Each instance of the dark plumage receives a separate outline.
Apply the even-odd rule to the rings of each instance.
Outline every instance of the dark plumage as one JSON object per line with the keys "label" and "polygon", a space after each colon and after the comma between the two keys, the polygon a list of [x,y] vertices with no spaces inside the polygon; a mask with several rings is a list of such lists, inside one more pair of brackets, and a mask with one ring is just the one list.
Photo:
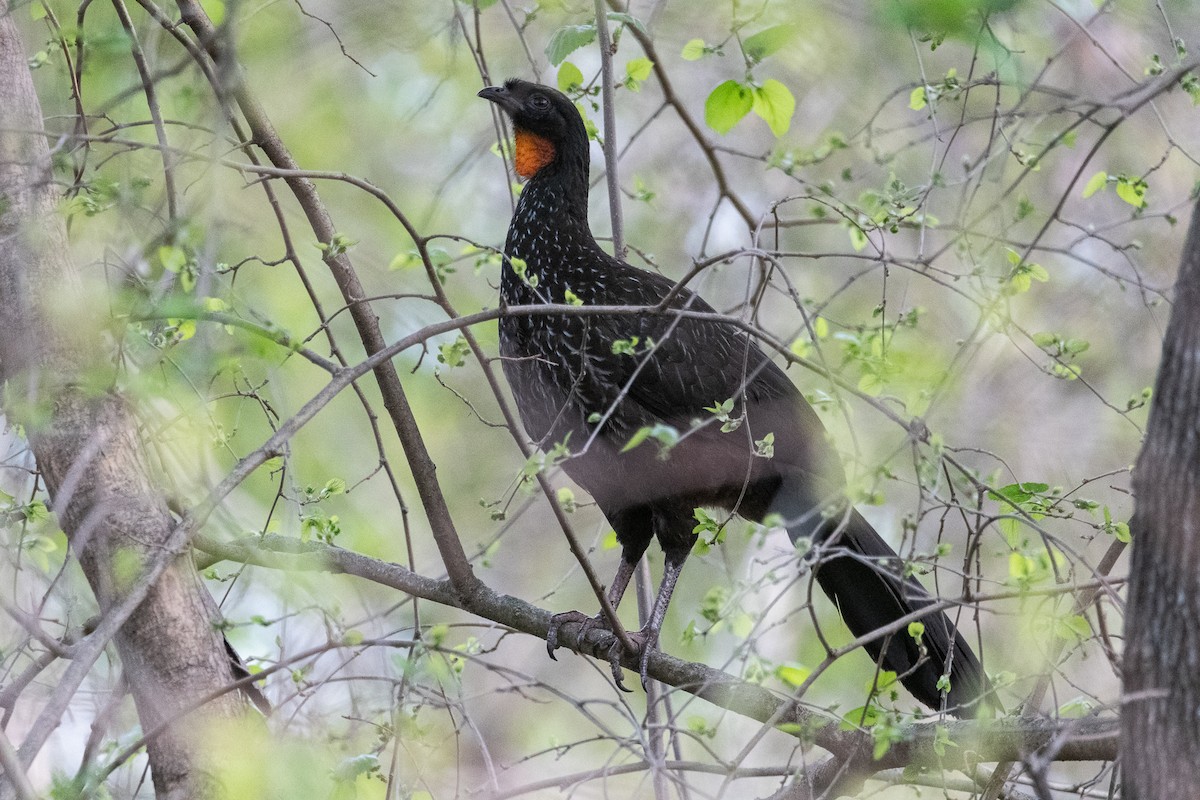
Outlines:
{"label": "dark plumage", "polygon": [[[608,593],[615,608],[650,541],[657,538],[665,554],[664,577],[648,623],[635,639],[643,647],[642,676],[645,681],[646,653],[655,645],[676,579],[695,541],[693,508],[718,507],[759,522],[770,514],[780,514],[792,539],[812,538],[815,576],[856,636],[869,633],[933,602],[916,580],[899,577],[900,559],[868,522],[844,502],[844,472],[818,418],[789,379],[747,335],[727,323],[651,313],[607,316],[530,315],[501,317],[500,344],[503,365],[527,433],[544,448],[565,442],[572,455],[562,463],[566,472],[592,495],[615,530],[623,549],[621,565]],[[569,302],[574,297],[586,305],[656,306],[670,293],[674,282],[611,257],[595,241],[587,220],[589,142],[580,113],[564,95],[547,87],[512,79],[479,92],[510,115],[516,130],[518,171],[528,178],[509,228],[500,291],[504,305]],[[977,659],[944,612],[930,612],[920,648],[905,630],[865,645],[873,658],[902,676],[903,684],[927,706],[941,708],[940,675],[951,674],[948,710],[960,716],[972,715],[988,684]],[[653,442],[622,451],[639,429],[660,424],[673,426],[682,436],[663,458]],[[732,417],[744,420],[736,430],[724,433],[708,408],[733,399]],[[670,299],[669,308],[711,313],[714,309],[686,289]],[[552,654],[559,625],[575,621],[601,626],[603,622],[574,612],[557,616],[549,641]],[[756,453],[755,441],[774,434],[772,458]],[[614,353],[614,342],[637,340],[631,352]]]}

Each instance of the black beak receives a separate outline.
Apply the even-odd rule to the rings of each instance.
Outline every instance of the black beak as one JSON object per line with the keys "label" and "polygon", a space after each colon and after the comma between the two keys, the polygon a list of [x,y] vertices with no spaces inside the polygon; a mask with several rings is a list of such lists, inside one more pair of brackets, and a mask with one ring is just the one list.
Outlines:
{"label": "black beak", "polygon": [[521,103],[504,86],[489,86],[478,92],[478,96],[496,104],[502,109],[511,115],[519,109]]}

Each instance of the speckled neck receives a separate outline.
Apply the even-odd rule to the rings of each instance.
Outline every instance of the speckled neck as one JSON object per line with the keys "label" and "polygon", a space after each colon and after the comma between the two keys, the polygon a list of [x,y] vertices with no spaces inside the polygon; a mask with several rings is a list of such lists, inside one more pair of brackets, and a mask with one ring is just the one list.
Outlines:
{"label": "speckled neck", "polygon": [[[525,261],[526,277],[518,276],[507,262],[504,266],[501,289],[502,297],[509,304],[554,301],[571,282],[572,265],[591,263],[598,255],[602,261],[606,256],[596,242],[587,221],[589,157],[586,140],[561,148],[554,162],[540,170],[524,187],[509,228],[505,249],[507,256]],[[529,287],[529,275],[537,275],[537,287]]]}

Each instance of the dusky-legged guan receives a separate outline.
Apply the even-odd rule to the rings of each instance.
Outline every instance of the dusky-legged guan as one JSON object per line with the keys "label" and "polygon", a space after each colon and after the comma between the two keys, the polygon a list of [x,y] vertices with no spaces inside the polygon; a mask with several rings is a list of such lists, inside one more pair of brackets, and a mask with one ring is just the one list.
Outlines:
{"label": "dusky-legged guan", "polygon": [[[636,268],[604,252],[593,237],[587,218],[590,151],[585,125],[575,104],[557,90],[516,79],[478,93],[508,114],[515,130],[515,169],[526,181],[508,231],[500,289],[502,305],[561,304],[644,308],[645,314],[505,314],[499,323],[502,364],[527,433],[544,448],[563,442],[571,454],[561,463],[567,474],[593,496],[623,547],[620,565],[607,596],[616,608],[640,558],[655,537],[665,553],[664,574],[647,625],[632,637],[641,650],[641,677],[646,680],[647,654],[655,647],[677,578],[695,541],[695,507],[719,507],[752,520],[781,519],[792,540],[810,539],[812,572],[855,636],[865,635],[935,603],[916,579],[902,576],[902,559],[845,499],[845,472],[816,414],[785,374],[741,328],[722,320],[704,300],[659,274]],[[972,717],[990,689],[978,659],[943,610],[930,610],[919,642],[904,629],[865,644],[866,650],[926,706]],[[626,447],[638,431],[658,425],[672,426],[680,435],[664,456],[652,443]],[[552,656],[560,626],[569,622],[605,627],[603,620],[571,612],[557,615],[547,640]],[[725,432],[711,409],[732,399],[728,417],[742,420],[735,430]],[[758,444],[773,434],[773,454]],[[619,684],[619,652],[611,656]]]}

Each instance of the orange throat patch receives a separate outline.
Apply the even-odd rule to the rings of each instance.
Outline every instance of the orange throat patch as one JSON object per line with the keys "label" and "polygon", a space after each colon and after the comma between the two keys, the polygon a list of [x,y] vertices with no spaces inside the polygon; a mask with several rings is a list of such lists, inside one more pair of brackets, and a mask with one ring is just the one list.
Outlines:
{"label": "orange throat patch", "polygon": [[535,174],[554,160],[556,153],[553,143],[548,139],[518,128],[515,133],[515,169],[518,175],[527,179],[532,178]]}

